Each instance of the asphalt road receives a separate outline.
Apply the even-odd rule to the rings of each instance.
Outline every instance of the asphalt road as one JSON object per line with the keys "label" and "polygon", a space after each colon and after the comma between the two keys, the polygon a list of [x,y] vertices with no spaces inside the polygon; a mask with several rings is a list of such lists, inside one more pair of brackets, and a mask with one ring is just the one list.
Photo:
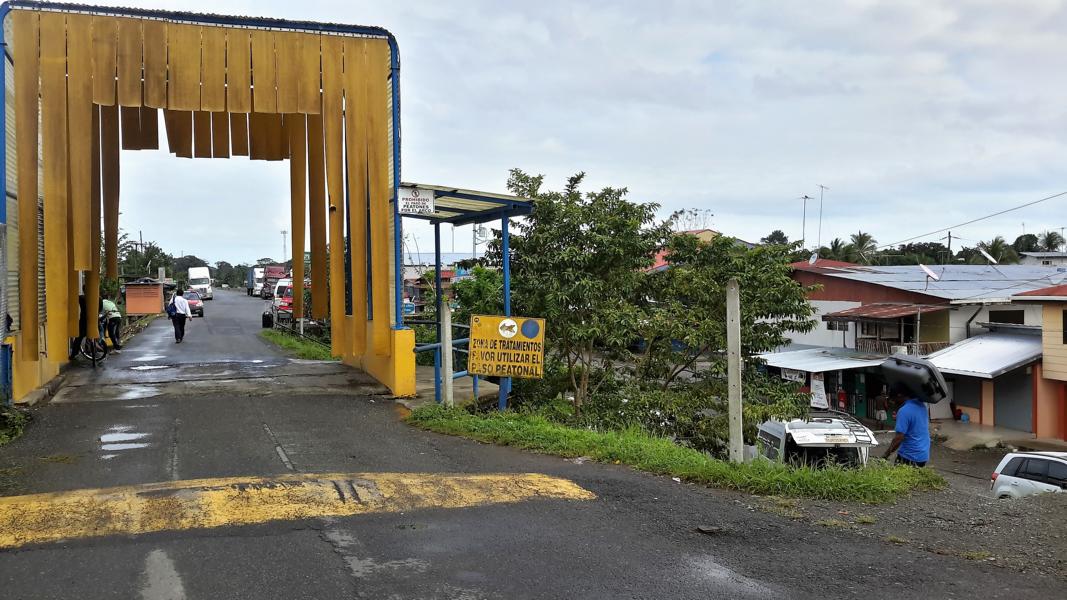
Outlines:
{"label": "asphalt road", "polygon": [[[79,370],[57,400],[36,410],[34,423],[23,438],[0,450],[0,466],[13,474],[0,494],[11,496],[205,478],[289,475],[303,473],[539,473],[567,479],[597,496],[594,500],[538,499],[460,508],[435,508],[345,516],[278,520],[248,525],[86,538],[0,549],[0,598],[21,598],[442,598],[928,598],[973,597],[1050,598],[1063,593],[1062,581],[1021,575],[995,566],[903,547],[754,510],[756,498],[684,484],[619,467],[563,460],[419,431],[402,424],[398,407],[361,376],[338,366],[292,361],[257,338],[261,302],[236,293],[220,293],[206,308],[206,319],[194,319],[183,344],[175,345],[165,320],[157,321],[96,373]],[[695,531],[702,524],[722,528],[711,536]]]}

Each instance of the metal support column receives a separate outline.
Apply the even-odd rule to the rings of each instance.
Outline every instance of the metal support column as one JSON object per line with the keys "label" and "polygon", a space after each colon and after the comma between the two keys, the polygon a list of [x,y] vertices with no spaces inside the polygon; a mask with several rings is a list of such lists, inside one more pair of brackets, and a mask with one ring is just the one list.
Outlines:
{"label": "metal support column", "polygon": [[[501,221],[503,285],[504,315],[511,316],[510,244],[509,223],[509,219],[506,215]],[[499,384],[499,389],[498,408],[502,411],[507,408],[507,402],[511,387],[511,378],[501,378]]]}
{"label": "metal support column", "polygon": [[[440,223],[434,223],[435,249],[435,269],[434,273],[435,295],[435,305],[436,335],[435,342],[439,344],[442,339],[441,317],[442,303],[442,280],[441,271],[442,267],[441,252]],[[434,351],[434,365],[435,403],[441,403],[441,387],[442,383],[441,376],[441,349],[439,345]]]}

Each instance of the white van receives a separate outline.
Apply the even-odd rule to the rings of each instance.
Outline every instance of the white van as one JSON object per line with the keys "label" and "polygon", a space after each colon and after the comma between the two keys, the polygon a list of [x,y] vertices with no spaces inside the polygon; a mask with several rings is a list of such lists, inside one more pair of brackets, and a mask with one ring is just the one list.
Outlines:
{"label": "white van", "polygon": [[282,278],[276,283],[273,291],[272,302],[273,306],[276,308],[280,306],[282,298],[289,290],[293,284],[293,280],[290,278]]}
{"label": "white van", "polygon": [[878,445],[873,432],[850,415],[835,411],[814,411],[806,418],[787,421],[769,420],[759,426],[757,435],[759,455],[777,462],[817,466],[829,462],[849,466],[865,466],[868,461],[870,448]]}
{"label": "white van", "polygon": [[188,285],[190,289],[198,292],[203,299],[208,300],[213,300],[213,291],[209,267],[191,267],[188,271]]}

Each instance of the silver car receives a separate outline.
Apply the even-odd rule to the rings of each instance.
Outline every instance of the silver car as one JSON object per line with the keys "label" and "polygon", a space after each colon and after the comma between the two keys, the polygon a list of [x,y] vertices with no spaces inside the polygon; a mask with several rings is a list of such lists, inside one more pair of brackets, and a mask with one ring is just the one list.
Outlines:
{"label": "silver car", "polygon": [[1051,492],[1061,492],[1067,489],[1067,452],[1013,452],[1005,456],[991,475],[991,490],[994,498],[1017,498]]}

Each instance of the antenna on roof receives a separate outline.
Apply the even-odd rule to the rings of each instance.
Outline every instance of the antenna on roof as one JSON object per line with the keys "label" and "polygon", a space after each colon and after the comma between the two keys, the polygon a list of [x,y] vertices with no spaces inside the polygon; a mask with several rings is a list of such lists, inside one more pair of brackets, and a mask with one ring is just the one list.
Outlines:
{"label": "antenna on roof", "polygon": [[980,247],[975,248],[991,263],[994,264],[998,264],[998,261],[990,254],[984,249]]}
{"label": "antenna on roof", "polygon": [[930,280],[939,281],[940,277],[939,275],[933,272],[930,268],[925,265],[920,263],[919,266],[926,275],[926,285],[924,289],[928,289]]}
{"label": "antenna on roof", "polygon": [[819,257],[818,258],[818,253],[813,253],[808,260],[808,264],[812,266],[816,264]]}

